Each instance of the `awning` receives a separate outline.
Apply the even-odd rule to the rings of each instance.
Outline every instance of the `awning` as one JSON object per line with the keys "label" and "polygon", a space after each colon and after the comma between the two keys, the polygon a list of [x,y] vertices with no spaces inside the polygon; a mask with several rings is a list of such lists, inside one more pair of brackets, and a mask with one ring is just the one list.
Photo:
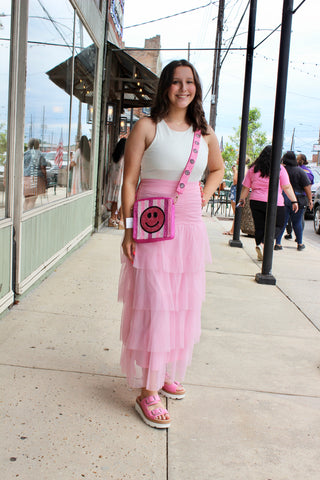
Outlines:
{"label": "awning", "polygon": [[[74,78],[73,93],[82,103],[93,104],[93,91],[95,67],[96,55],[97,47],[93,44],[88,47],[83,49],[79,54],[74,57]],[[46,73],[53,82],[69,94],[71,91],[72,57],[56,66]]]}
{"label": "awning", "polygon": [[116,76],[112,73],[110,78],[111,82],[115,82],[116,91],[122,93],[122,108],[134,108],[148,106],[152,105],[152,100],[157,88],[158,78],[153,72],[125,52],[109,42],[108,43],[108,49],[111,49],[112,53],[112,61],[117,60],[118,72]]}
{"label": "awning", "polygon": [[[108,55],[111,55],[111,62],[110,83],[114,92],[120,93],[122,109],[150,106],[156,89],[158,78],[153,72],[112,43],[108,42]],[[96,46],[92,44],[74,57],[74,78],[73,93],[81,102],[85,103],[92,104],[96,54]],[[70,58],[46,72],[50,80],[69,94],[71,91],[72,56]]]}

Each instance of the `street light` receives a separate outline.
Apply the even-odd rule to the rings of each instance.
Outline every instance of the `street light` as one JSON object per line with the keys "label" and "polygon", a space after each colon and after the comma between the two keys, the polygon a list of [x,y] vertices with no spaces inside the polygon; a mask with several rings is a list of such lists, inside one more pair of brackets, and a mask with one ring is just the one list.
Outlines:
{"label": "street light", "polygon": [[113,103],[109,103],[108,105],[107,103],[106,120],[106,124],[110,125],[114,123],[114,118],[115,106]]}
{"label": "street light", "polygon": [[127,118],[123,116],[121,116],[120,119],[120,133],[127,133]]}

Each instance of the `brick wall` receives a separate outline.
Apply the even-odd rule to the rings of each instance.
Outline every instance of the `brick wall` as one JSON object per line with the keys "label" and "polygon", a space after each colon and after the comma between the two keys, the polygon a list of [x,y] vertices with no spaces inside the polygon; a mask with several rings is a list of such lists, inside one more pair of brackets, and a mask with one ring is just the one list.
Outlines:
{"label": "brick wall", "polygon": [[[153,51],[146,50],[141,51],[133,51],[131,54],[134,58],[147,67],[154,73],[159,76],[162,67],[161,65],[160,54],[160,50],[151,50]],[[149,39],[145,39],[145,43],[144,48],[147,49],[152,48],[156,49],[160,49],[161,45],[160,44],[160,35],[156,35],[155,37]]]}

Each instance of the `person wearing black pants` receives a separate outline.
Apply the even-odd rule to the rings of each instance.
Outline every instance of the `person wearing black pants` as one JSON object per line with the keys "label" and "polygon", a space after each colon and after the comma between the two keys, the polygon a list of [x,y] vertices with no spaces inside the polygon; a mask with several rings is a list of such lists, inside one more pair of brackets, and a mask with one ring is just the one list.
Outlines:
{"label": "person wearing black pants", "polygon": [[275,250],[282,250],[281,239],[282,241],[282,236],[285,230],[285,225],[290,217],[293,229],[296,235],[297,249],[299,251],[303,250],[305,246],[302,241],[303,237],[303,220],[306,206],[309,205],[311,211],[313,207],[311,188],[311,183],[305,171],[298,166],[297,160],[294,151],[288,151],[282,156],[282,161],[288,173],[290,181],[298,200],[299,204],[299,208],[298,212],[294,212],[287,196],[284,196],[285,204],[285,223],[282,229],[276,237],[276,243],[274,247]]}
{"label": "person wearing black pants", "polygon": [[[264,242],[265,224],[266,217],[267,203],[265,202],[254,200],[250,200],[250,206],[254,222],[255,228],[255,236],[256,244],[259,245]],[[275,233],[275,239],[282,230],[284,224],[285,218],[285,206],[277,206]]]}
{"label": "person wearing black pants", "polygon": [[[272,146],[270,145],[265,147],[248,171],[243,182],[239,203],[240,206],[243,206],[251,188],[250,201],[250,206],[255,226],[255,237],[257,257],[259,261],[263,260],[263,254],[262,245],[264,242],[266,215],[267,208],[270,172],[271,166],[271,158]],[[280,166],[277,206],[276,229],[275,236],[277,236],[282,229],[284,224],[284,199],[281,192],[284,191],[292,203],[292,207],[294,211],[298,211],[298,206],[297,199],[290,183],[288,174],[284,167]]]}

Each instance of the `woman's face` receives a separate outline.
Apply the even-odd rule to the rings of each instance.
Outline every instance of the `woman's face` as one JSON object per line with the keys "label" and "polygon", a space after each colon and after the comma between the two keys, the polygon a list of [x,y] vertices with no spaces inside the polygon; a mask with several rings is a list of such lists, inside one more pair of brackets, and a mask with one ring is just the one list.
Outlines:
{"label": "woman's face", "polygon": [[196,85],[195,85],[193,73],[191,68],[187,66],[180,66],[175,69],[171,86],[169,87],[168,94],[168,98],[172,106],[179,108],[187,108],[194,98],[196,93]]}

